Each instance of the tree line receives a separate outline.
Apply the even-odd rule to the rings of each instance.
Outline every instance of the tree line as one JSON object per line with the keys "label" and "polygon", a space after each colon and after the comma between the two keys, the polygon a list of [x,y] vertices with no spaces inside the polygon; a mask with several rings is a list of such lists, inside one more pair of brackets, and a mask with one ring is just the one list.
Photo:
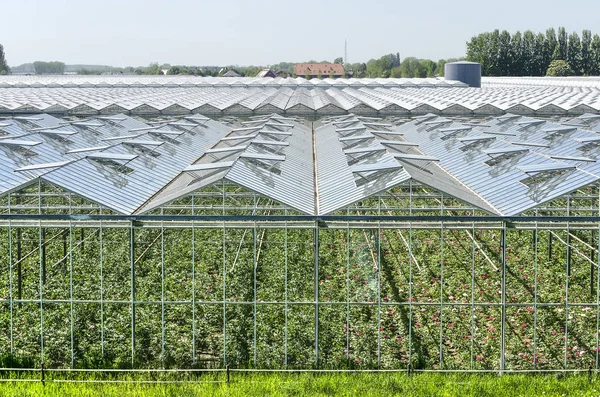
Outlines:
{"label": "tree line", "polygon": [[557,32],[552,28],[547,29],[545,33],[535,33],[529,30],[522,33],[518,31],[511,35],[507,30],[481,33],[471,38],[467,43],[466,60],[481,63],[483,76],[530,76],[563,75],[588,76],[600,74],[600,37],[589,30],[583,30],[580,37],[577,32],[567,33],[564,27],[560,27]]}
{"label": "tree line", "polygon": [[6,61],[5,56],[4,49],[2,45],[0,43],[0,75],[4,75],[10,73],[10,69]]}
{"label": "tree line", "polygon": [[47,62],[41,61],[33,62],[34,69],[36,74],[63,74],[65,70],[65,63],[56,61]]}

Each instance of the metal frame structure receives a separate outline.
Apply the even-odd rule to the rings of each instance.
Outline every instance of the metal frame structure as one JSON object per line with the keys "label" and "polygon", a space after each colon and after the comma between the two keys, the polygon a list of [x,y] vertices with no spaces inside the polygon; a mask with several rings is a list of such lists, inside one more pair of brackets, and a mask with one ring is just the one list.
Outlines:
{"label": "metal frame structure", "polygon": [[[563,121],[568,124],[585,124],[556,137],[553,122],[525,123],[518,117],[482,120],[466,129],[459,121],[429,116],[404,122],[344,116],[323,120],[320,127],[272,115],[227,126],[201,117],[196,120],[163,120],[155,126],[122,116],[65,126],[47,116],[7,121],[5,139],[40,142],[29,150],[38,153],[9,171],[24,178],[3,186],[0,198],[0,330],[0,355],[25,368],[84,369],[208,369],[225,368],[317,370],[340,369],[508,371],[585,370],[598,367],[600,310],[600,190],[589,139],[597,127],[583,118]],[[54,123],[73,132],[68,139],[42,136],[31,123]],[[10,143],[3,164],[23,152],[19,143]],[[527,152],[512,153],[509,142],[522,142],[526,134]],[[101,150],[92,142],[92,138],[115,143]],[[182,144],[172,140],[188,142],[175,157],[167,157]],[[565,162],[573,166],[568,170],[551,166]],[[144,177],[146,170],[153,170],[153,184]],[[80,178],[95,189],[81,190]],[[492,135],[495,140],[464,139]],[[100,158],[115,162],[96,164]]]}

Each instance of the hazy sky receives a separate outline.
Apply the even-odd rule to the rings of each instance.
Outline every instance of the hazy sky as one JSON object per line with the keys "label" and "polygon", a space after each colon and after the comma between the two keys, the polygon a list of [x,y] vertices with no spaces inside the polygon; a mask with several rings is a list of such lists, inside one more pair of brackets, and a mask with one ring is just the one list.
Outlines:
{"label": "hazy sky", "polygon": [[465,52],[465,42],[478,33],[495,29],[544,31],[549,27],[565,26],[568,31],[580,31],[587,28],[600,35],[600,0],[558,1],[503,0],[489,1],[461,0],[428,1],[382,0],[363,1],[347,0],[249,1],[233,0],[120,0],[0,0],[0,44],[4,45],[7,61],[12,66],[37,60],[56,60],[71,64],[104,64],[116,66],[133,66],[146,65],[152,62],[193,65],[266,65],[284,61],[331,60],[344,54],[344,39],[348,39],[348,60],[352,62],[365,61],[392,52],[399,52],[402,58],[409,56],[435,59],[462,56]]}

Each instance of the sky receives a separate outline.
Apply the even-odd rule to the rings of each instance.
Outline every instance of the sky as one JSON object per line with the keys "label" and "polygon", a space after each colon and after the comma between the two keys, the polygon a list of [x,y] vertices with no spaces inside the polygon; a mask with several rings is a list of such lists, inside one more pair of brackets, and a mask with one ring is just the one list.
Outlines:
{"label": "sky", "polygon": [[467,42],[475,34],[496,29],[512,31],[522,30],[544,31],[549,27],[564,26],[569,32],[587,29],[599,34],[600,0],[583,0],[573,2],[550,0],[503,0],[499,1],[459,0],[452,1],[354,0],[247,1],[237,0],[94,0],[0,0],[0,40],[10,66],[36,61],[61,61],[67,64],[92,64],[118,66],[143,66],[153,62],[175,65],[268,65],[283,62],[322,61],[344,56],[344,40],[348,40],[348,62],[365,62],[389,53],[400,53],[401,58],[411,56],[436,60],[464,56]]}

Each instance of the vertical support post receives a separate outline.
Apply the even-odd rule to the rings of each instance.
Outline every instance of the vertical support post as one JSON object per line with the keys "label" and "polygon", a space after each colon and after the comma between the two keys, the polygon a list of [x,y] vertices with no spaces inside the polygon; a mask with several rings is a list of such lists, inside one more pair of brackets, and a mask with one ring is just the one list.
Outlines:
{"label": "vertical support post", "polygon": [[71,349],[71,368],[74,368],[74,324],[73,326],[74,318],[73,290],[73,260],[72,256],[73,248],[73,230],[72,223],[73,222],[69,221],[69,283],[70,305],[70,327]]}
{"label": "vertical support post", "polygon": [[[596,320],[595,357],[595,367],[597,371],[599,367],[600,343],[600,268],[597,273],[596,286]],[[600,267],[600,223],[598,223],[598,241],[597,245],[599,253],[596,258],[596,265]]]}
{"label": "vertical support post", "polygon": [[[409,242],[408,246],[409,254],[409,323],[408,327],[409,335],[408,363],[408,370],[410,374],[410,368],[412,361],[412,347],[413,343],[412,339],[413,317],[413,284],[412,280],[413,266],[412,243],[413,239],[412,220],[409,224]],[[409,215],[413,216],[412,215],[412,211],[413,210],[412,201],[413,195],[412,178],[409,182]]]}
{"label": "vertical support post", "polygon": [[134,257],[135,249],[135,233],[134,224],[132,220],[130,227],[130,268],[131,272],[130,277],[131,284],[130,288],[131,300],[131,363],[133,369],[135,365],[135,313],[135,255]]}
{"label": "vertical support post", "polygon": [[[14,355],[14,327],[13,323],[14,307],[14,298],[13,275],[13,264],[12,231],[11,222],[9,219],[8,230],[8,242],[9,254],[8,252],[9,260],[9,288],[10,310],[10,346],[11,356]],[[9,196],[9,214],[10,212],[10,194]]]}
{"label": "vertical support post", "polygon": [[18,288],[17,295],[19,302],[19,308],[23,307],[22,306],[22,289],[23,291],[22,285],[23,281],[22,272],[22,232],[21,228],[16,228],[17,238],[17,280]]}
{"label": "vertical support post", "polygon": [[[471,337],[470,368],[473,369],[474,348],[475,330],[475,297],[474,293],[475,285],[475,229],[475,224],[473,222],[471,238],[472,236],[471,255],[471,317]],[[474,209],[472,215],[474,219],[475,217]]]}
{"label": "vertical support post", "polygon": [[40,245],[41,253],[41,272],[42,282],[45,286],[46,282],[46,229],[42,227],[41,232],[41,241]]}
{"label": "vertical support post", "polygon": [[[346,327],[345,331],[346,335],[346,358],[347,364],[349,364],[350,346],[350,249],[351,239],[349,222],[347,222],[346,227],[346,275],[345,279],[346,289]],[[349,215],[350,211],[348,206],[346,209],[346,215]]]}
{"label": "vertical support post", "polygon": [[[594,263],[591,263],[590,264],[590,295],[593,299],[594,295],[594,279],[595,267]],[[595,237],[594,238],[595,230],[593,229],[591,230],[590,247],[590,262],[594,262],[595,250],[593,249],[594,245]]]}
{"label": "vertical support post", "polygon": [[377,363],[377,368],[379,369],[381,365],[381,331],[382,327],[381,320],[381,227],[380,222],[378,222],[377,237],[377,279],[378,301],[377,311],[378,333],[378,340]]}
{"label": "vertical support post", "polygon": [[[164,223],[165,222],[161,221],[161,364],[164,369],[165,353],[165,271],[164,248]],[[164,209],[161,208],[161,214],[165,215],[164,214]]]}
{"label": "vertical support post", "polygon": [[[196,220],[192,219],[191,242],[191,248],[192,270],[192,361],[195,365],[196,361],[196,301],[195,292],[196,288],[195,269],[195,221]],[[192,216],[195,216],[195,196],[192,192],[192,199],[191,206]]]}
{"label": "vertical support post", "polygon": [[315,367],[318,368],[319,366],[319,227],[318,222],[315,222],[314,237],[314,245],[315,249],[314,254],[314,293],[315,315]]}
{"label": "vertical support post", "polygon": [[501,290],[502,305],[501,310],[501,331],[500,374],[503,375],[505,368],[505,356],[506,334],[506,265],[506,222],[502,221],[501,252],[502,271]]}
{"label": "vertical support post", "polygon": [[[377,223],[377,320],[378,338],[377,361],[377,368],[379,369],[381,365],[381,331],[382,327],[381,320],[381,252],[382,254],[381,245],[381,223],[379,220]],[[378,194],[378,216],[381,216],[381,194]]]}
{"label": "vertical support post", "polygon": [[[284,260],[285,270],[284,293],[284,357],[284,361],[286,370],[288,366],[288,302],[288,232],[287,221],[285,221],[284,232]],[[287,216],[287,207],[284,212]]]}
{"label": "vertical support post", "polygon": [[[537,305],[538,295],[537,291],[538,283],[538,268],[539,264],[538,251],[538,223],[536,220],[535,226],[535,230],[533,231],[534,251],[534,318],[533,341],[533,358],[534,362],[533,369],[537,368],[537,328],[537,318],[538,310]],[[538,215],[536,211],[536,216]]]}
{"label": "vertical support post", "polygon": [[[443,355],[443,312],[444,314],[443,307],[444,307],[443,302],[444,301],[443,296],[444,274],[444,230],[443,223],[440,223],[440,280],[439,278],[440,286],[440,314],[439,347],[439,370],[443,369],[444,356]],[[442,213],[443,216],[443,210]]]}
{"label": "vertical support post", "polygon": [[[257,264],[257,231],[256,222],[254,222],[253,227],[253,362],[254,366],[257,366]],[[254,213],[256,213],[256,195],[254,195]]]}
{"label": "vertical support post", "polygon": [[570,232],[569,224],[567,221],[567,227],[566,234],[567,232],[566,243],[566,266],[565,289],[565,316],[564,353],[564,369],[568,369],[568,363],[567,359],[568,351],[568,343],[569,339],[568,335],[569,303],[569,290],[570,268],[571,255],[570,244],[570,238],[569,240]]}
{"label": "vertical support post", "polygon": [[41,362],[44,362],[44,323],[43,300],[44,293],[43,286],[43,278],[42,263],[44,254],[43,249],[43,238],[42,225],[41,220],[38,225],[39,228],[38,233],[39,266],[39,297],[40,319],[40,335],[41,357]]}
{"label": "vertical support post", "polygon": [[[222,298],[223,300],[223,365],[227,367],[227,340],[226,327],[227,323],[226,308],[226,279],[227,275],[226,260],[226,230],[225,221],[222,224],[222,248],[223,284],[222,288],[223,294]],[[222,180],[222,215],[225,216],[225,182],[226,181]]]}
{"label": "vertical support post", "polygon": [[[99,231],[99,241],[100,279],[100,303],[101,337],[101,352],[103,360],[104,358],[104,349],[105,345],[104,336],[104,289],[103,281],[104,283],[103,264],[103,227],[102,220],[100,220]],[[102,214],[102,209],[100,209],[100,214]]]}
{"label": "vertical support post", "polygon": [[571,250],[570,237],[571,233],[568,228],[567,231],[566,240],[567,260],[566,266],[567,268],[567,274],[570,278],[571,272]]}

